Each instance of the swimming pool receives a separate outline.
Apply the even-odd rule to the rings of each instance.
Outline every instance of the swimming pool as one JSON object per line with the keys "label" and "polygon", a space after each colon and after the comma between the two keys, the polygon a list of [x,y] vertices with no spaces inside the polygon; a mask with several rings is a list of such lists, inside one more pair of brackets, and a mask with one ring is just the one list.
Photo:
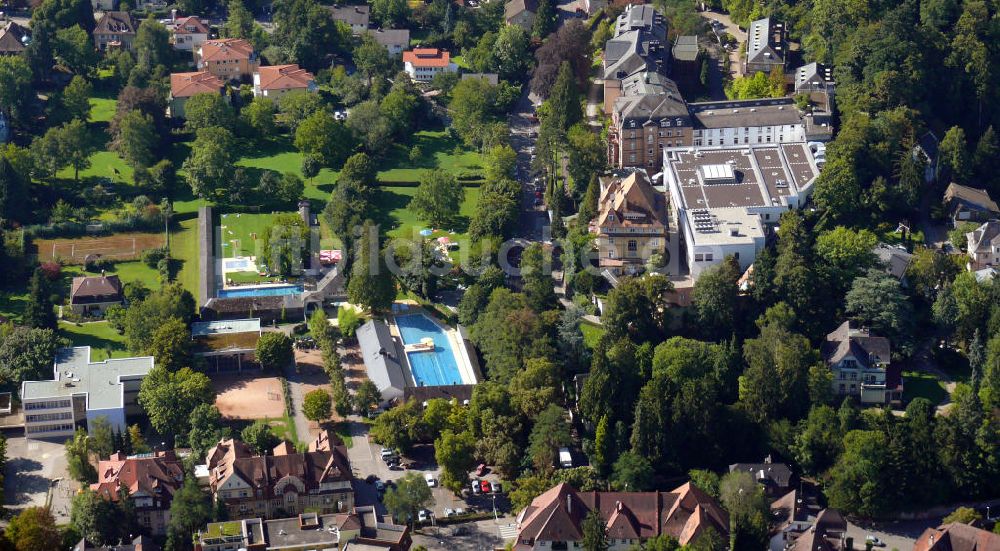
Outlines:
{"label": "swimming pool", "polygon": [[404,345],[419,344],[423,338],[431,338],[435,344],[434,351],[406,352],[407,357],[416,386],[440,386],[466,383],[461,376],[450,341],[446,333],[424,314],[413,314],[395,317],[395,322],[399,329]]}
{"label": "swimming pool", "polygon": [[225,290],[218,290],[218,298],[250,297],[279,296],[299,294],[303,293],[304,289],[303,285],[287,285],[283,286],[256,287],[248,288],[240,288]]}

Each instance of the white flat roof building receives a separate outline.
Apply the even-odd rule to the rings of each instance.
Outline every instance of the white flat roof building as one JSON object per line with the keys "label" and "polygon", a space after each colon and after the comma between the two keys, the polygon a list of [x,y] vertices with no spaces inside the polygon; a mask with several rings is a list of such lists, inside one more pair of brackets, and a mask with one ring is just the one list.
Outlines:
{"label": "white flat roof building", "polygon": [[23,381],[21,395],[25,417],[25,432],[27,438],[44,438],[72,435],[78,423],[85,421],[89,431],[93,421],[99,417],[105,417],[113,428],[126,429],[125,415],[138,412],[135,399],[142,380],[154,366],[154,357],[142,357],[111,359],[100,362],[92,362],[90,346],[58,349],[55,360],[53,381]]}
{"label": "white flat roof building", "polygon": [[800,207],[807,200],[819,171],[809,149],[804,142],[734,146],[668,148],[664,150],[664,179],[681,238],[684,242],[688,267],[694,279],[706,268],[719,262],[727,256],[733,256],[745,270],[765,244],[765,224],[776,223],[783,211]]}

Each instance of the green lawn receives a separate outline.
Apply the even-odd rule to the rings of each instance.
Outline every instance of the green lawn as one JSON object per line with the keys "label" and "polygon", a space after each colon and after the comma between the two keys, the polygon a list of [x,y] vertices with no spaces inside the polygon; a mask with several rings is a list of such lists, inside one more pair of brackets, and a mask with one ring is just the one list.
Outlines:
{"label": "green lawn", "polygon": [[[115,262],[113,267],[107,270],[108,275],[117,274],[122,282],[141,281],[147,288],[154,289],[160,287],[160,281],[158,269],[151,268],[141,261]],[[62,271],[69,277],[78,276],[93,276],[100,275],[100,272],[93,273],[84,271],[82,266],[65,266]]]}
{"label": "green lawn", "polygon": [[26,280],[21,288],[11,288],[0,291],[0,316],[13,321],[20,321],[29,296],[27,290],[27,281]]}
{"label": "green lawn", "polygon": [[198,297],[199,275],[198,239],[197,218],[179,221],[179,230],[171,231],[170,242],[171,256],[181,264],[177,275],[177,279],[185,289],[189,291],[195,298],[197,303],[201,304],[207,297]]}
{"label": "green lawn", "polygon": [[91,110],[91,115],[90,120],[93,122],[109,122],[113,117],[116,111],[116,106],[117,102],[115,98],[107,97],[90,97]]}
{"label": "green lawn", "polygon": [[294,420],[286,415],[284,417],[272,419],[264,419],[271,426],[272,432],[274,435],[281,439],[287,440],[296,445],[299,443]]}
{"label": "green lawn", "polygon": [[595,348],[600,338],[604,335],[605,331],[604,328],[590,323],[582,322],[580,328],[583,335],[585,345],[591,349]]}
{"label": "green lawn", "polygon": [[904,402],[909,403],[913,398],[922,397],[928,399],[931,403],[936,405],[941,403],[949,395],[943,385],[935,376],[922,372],[903,372],[904,388]]}
{"label": "green lawn", "polygon": [[256,244],[263,236],[265,229],[271,225],[274,218],[274,214],[229,213],[220,215],[222,242],[222,257],[231,258],[238,256],[257,256]]}
{"label": "green lawn", "polygon": [[131,356],[126,347],[124,336],[119,334],[105,322],[93,322],[78,324],[59,321],[59,334],[68,339],[73,346],[91,346],[91,361],[102,361],[109,358],[119,358]]}
{"label": "green lawn", "polygon": [[353,448],[353,440],[349,428],[348,423],[345,422],[333,423],[333,429],[336,434],[342,439],[344,443],[347,448]]}

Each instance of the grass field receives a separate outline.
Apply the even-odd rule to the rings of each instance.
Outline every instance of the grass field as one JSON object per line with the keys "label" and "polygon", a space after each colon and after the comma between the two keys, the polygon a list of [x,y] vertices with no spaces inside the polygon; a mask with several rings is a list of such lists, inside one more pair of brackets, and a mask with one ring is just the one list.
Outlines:
{"label": "grass field", "polygon": [[[115,262],[112,267],[106,271],[107,275],[118,275],[123,283],[134,281],[141,281],[148,289],[154,289],[160,287],[160,279],[158,270],[152,268],[140,261],[130,261],[126,262]],[[65,266],[62,271],[67,277],[82,276],[95,276],[100,275],[100,272],[93,273],[84,271],[83,266]]]}
{"label": "grass field", "polygon": [[922,372],[911,372],[903,372],[904,390],[904,402],[909,403],[913,398],[922,397],[928,399],[931,403],[936,405],[941,403],[948,395],[947,391],[944,386],[937,378],[930,374]]}
{"label": "grass field", "polygon": [[83,264],[86,257],[92,254],[96,254],[103,258],[117,260],[129,260],[138,258],[144,250],[161,247],[165,244],[164,234],[160,233],[130,232],[132,233],[119,233],[107,236],[47,239],[36,239],[34,243],[39,261],[43,262],[58,259],[68,264]]}
{"label": "grass field", "polygon": [[226,258],[233,258],[239,256],[256,256],[256,242],[262,238],[266,228],[271,225],[275,215],[269,214],[230,213],[221,215],[220,228],[222,239],[221,247],[222,256]]}
{"label": "grass field", "polygon": [[171,233],[171,241],[170,245],[172,257],[181,264],[177,275],[177,279],[185,289],[189,291],[195,298],[197,303],[202,303],[207,297],[198,297],[199,273],[197,218],[179,221],[179,229]]}
{"label": "grass field", "polygon": [[91,111],[90,121],[94,122],[110,122],[116,111],[116,99],[111,97],[90,97]]}
{"label": "grass field", "polygon": [[[382,186],[381,204],[387,209],[388,219],[383,222],[387,224],[384,229],[389,237],[410,238],[418,237],[418,232],[422,229],[429,227],[412,209],[407,208],[416,191],[416,187],[400,186]],[[466,240],[468,222],[475,210],[479,197],[479,187],[466,187],[464,200],[461,206],[458,220],[453,228],[430,228],[436,230],[431,237],[437,237],[447,235],[460,242]],[[454,236],[443,230],[455,230]]]}
{"label": "grass field", "polygon": [[593,349],[595,348],[600,338],[604,335],[605,331],[603,327],[584,322],[579,325],[584,339],[584,343],[588,348]]}
{"label": "grass field", "polygon": [[92,322],[80,324],[59,321],[59,334],[69,340],[73,346],[91,346],[91,360],[96,362],[105,360],[109,358],[119,358],[131,356],[126,347],[124,336],[119,334],[106,322]]}

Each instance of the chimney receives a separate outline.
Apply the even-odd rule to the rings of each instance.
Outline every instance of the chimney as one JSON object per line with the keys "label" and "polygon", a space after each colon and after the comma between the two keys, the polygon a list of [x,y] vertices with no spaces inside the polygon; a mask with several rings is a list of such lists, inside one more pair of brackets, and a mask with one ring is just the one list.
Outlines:
{"label": "chimney", "polygon": [[176,22],[177,13],[177,9],[172,9],[171,12],[171,22]]}
{"label": "chimney", "polygon": [[567,493],[566,498],[566,503],[567,511],[568,513],[572,513],[572,508],[571,504],[572,500],[572,495],[569,493]]}

